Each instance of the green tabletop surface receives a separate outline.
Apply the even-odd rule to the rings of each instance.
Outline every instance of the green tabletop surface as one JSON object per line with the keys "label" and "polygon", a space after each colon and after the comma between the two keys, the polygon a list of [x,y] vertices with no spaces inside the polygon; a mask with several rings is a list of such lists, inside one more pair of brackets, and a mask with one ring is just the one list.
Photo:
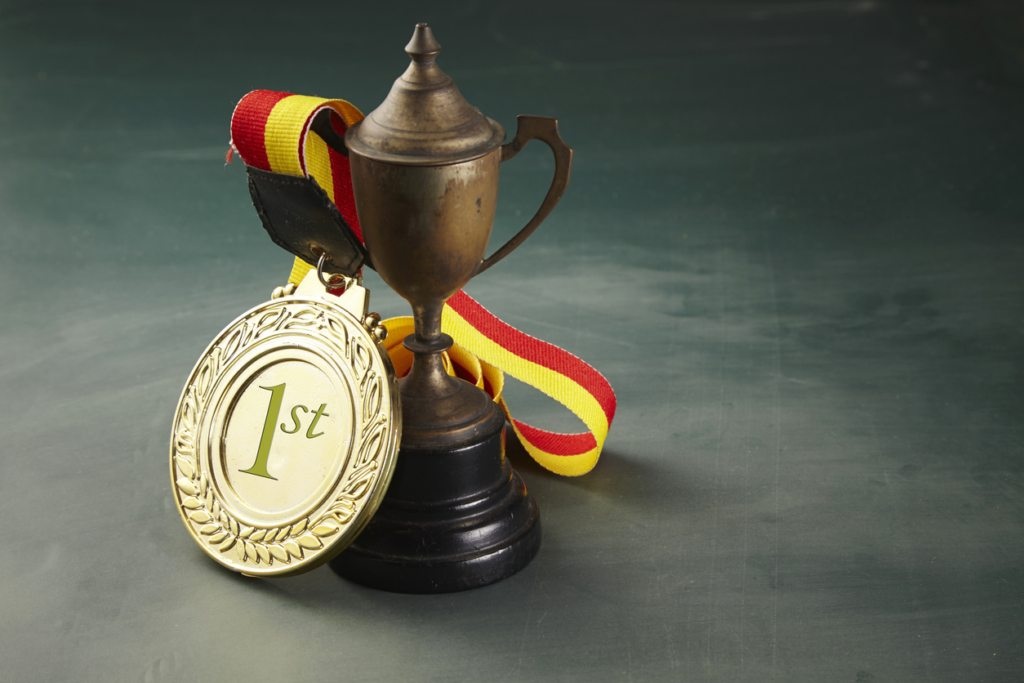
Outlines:
{"label": "green tabletop surface", "polygon": [[[1024,681],[1024,11],[1017,2],[898,2],[886,0],[516,3],[44,3],[2,0],[0,18],[0,681]],[[293,578],[250,580],[220,569],[193,544],[175,513],[167,471],[170,420],[188,371],[213,334],[286,280],[291,257],[268,240],[249,201],[243,164],[224,164],[232,106],[249,89],[266,88],[346,98],[369,112],[408,63],[402,50],[416,21],[429,21],[444,48],[439,61],[471,103],[513,131],[517,113],[557,116],[576,153],[573,179],[562,203],[524,247],[470,284],[467,291],[514,326],[573,351],[604,372],[618,393],[618,413],[597,469],[580,479],[552,476],[519,451],[510,456],[540,504],[545,540],[533,564],[507,581],[470,592],[430,596],[384,593],[349,583],[324,568]],[[550,154],[537,144],[503,167],[494,243],[517,229],[538,205],[551,173]],[[546,428],[576,430],[572,414],[524,385],[513,384],[508,397],[515,416]],[[372,307],[386,316],[404,314],[408,306],[371,272]]]}

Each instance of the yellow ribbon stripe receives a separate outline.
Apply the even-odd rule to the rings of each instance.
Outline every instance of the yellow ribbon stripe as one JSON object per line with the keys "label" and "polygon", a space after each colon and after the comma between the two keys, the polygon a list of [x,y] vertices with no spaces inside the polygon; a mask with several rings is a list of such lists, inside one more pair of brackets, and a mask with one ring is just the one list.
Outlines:
{"label": "yellow ribbon stripe", "polygon": [[[312,175],[311,170],[318,171],[314,178],[333,199],[333,187],[324,187],[323,181],[330,178],[329,163],[327,159],[327,148],[321,137],[309,129],[309,124],[320,111],[329,109],[337,113],[348,126],[362,119],[362,113],[347,101],[299,95],[290,95],[276,103],[268,116],[264,133],[264,143],[271,171],[292,176]],[[307,154],[316,155],[318,158],[312,169],[306,164]],[[307,143],[311,137],[319,141],[320,149],[311,149]]]}
{"label": "yellow ribbon stripe", "polygon": [[576,415],[593,435],[596,445],[588,451],[568,457],[549,453],[533,445],[530,440],[524,437],[503,398],[496,395],[496,400],[505,411],[526,451],[545,468],[566,476],[578,476],[589,472],[596,464],[610,426],[604,411],[594,396],[585,388],[567,376],[519,356],[489,338],[459,315],[455,310],[446,305],[443,310],[442,328],[462,346],[468,349],[482,361],[537,389],[560,403]]}

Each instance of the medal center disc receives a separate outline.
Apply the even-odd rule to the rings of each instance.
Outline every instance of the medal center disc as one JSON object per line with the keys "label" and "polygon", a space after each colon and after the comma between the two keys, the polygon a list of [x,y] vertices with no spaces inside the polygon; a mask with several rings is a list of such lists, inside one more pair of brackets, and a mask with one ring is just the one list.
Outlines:
{"label": "medal center disc", "polygon": [[340,386],[339,377],[326,374],[311,362],[301,359],[279,359],[263,357],[264,363],[257,362],[235,379],[240,389],[228,393],[237,397],[227,409],[219,440],[214,436],[213,468],[220,470],[219,487],[224,503],[251,524],[278,524],[294,516],[300,516],[328,495],[344,466],[350,450],[352,430],[352,410],[345,399],[348,387]]}

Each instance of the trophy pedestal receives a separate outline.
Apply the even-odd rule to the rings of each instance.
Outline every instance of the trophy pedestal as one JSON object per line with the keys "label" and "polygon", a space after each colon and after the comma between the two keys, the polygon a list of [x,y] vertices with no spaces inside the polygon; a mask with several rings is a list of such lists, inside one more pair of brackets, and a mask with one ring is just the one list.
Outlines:
{"label": "trophy pedestal", "polygon": [[522,481],[504,457],[503,425],[478,442],[450,452],[413,451],[402,447],[389,491],[373,519],[352,545],[332,562],[332,568],[345,579],[383,590],[412,593],[438,593],[464,590],[489,584],[512,575],[531,561],[539,549],[541,535],[538,508]]}
{"label": "trophy pedestal", "polygon": [[[379,589],[410,593],[436,593],[460,591],[489,584],[514,574],[531,561],[539,549],[541,534],[538,508],[518,474],[509,466],[504,449],[505,417],[484,393],[464,381],[446,378],[447,396],[424,398],[416,390],[414,376],[403,381],[403,438],[393,478],[381,506],[356,541],[330,564],[343,578]],[[438,429],[437,416],[444,415],[444,429]]]}

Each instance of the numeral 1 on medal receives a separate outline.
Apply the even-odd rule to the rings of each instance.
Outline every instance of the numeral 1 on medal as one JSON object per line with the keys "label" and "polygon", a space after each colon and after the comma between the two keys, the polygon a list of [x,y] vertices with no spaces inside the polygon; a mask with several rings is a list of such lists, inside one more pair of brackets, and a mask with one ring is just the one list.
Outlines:
{"label": "numeral 1 on medal", "polygon": [[[240,470],[242,472],[274,480],[278,479],[268,472],[267,464],[283,401],[286,384],[282,383],[274,386],[260,386],[259,388],[270,392],[271,394],[255,461],[248,469]],[[307,414],[311,412],[305,405],[297,404],[292,407],[290,414],[292,421],[292,426],[289,430],[284,423],[280,424],[280,430],[287,434],[294,434],[302,428],[299,411]],[[327,403],[322,403],[315,412],[305,433],[307,440],[322,436],[325,432],[314,432],[321,417],[330,417],[325,411]]]}

